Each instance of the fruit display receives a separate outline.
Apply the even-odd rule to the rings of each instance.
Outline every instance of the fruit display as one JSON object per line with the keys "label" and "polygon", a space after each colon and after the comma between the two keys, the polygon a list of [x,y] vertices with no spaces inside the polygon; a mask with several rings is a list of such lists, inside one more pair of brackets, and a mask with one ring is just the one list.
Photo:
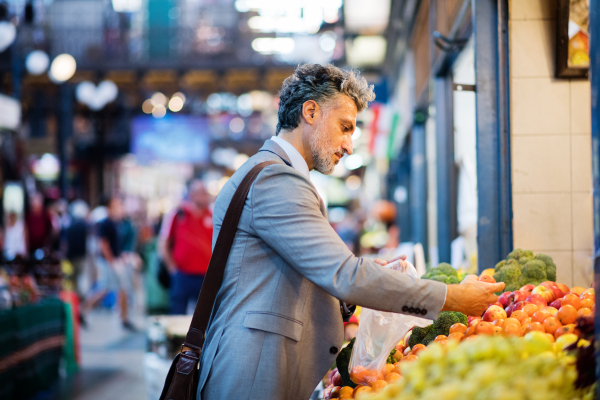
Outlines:
{"label": "fruit display", "polygon": [[538,286],[545,281],[556,281],[556,266],[550,256],[540,253],[534,255],[532,251],[527,250],[515,249],[508,255],[506,259],[499,262],[495,267],[495,272],[493,277],[496,282],[504,282],[506,285],[503,292],[512,292],[523,286],[528,285]]}
{"label": "fruit display", "polygon": [[440,263],[437,267],[429,268],[423,276],[421,276],[421,279],[426,279],[435,280],[443,283],[450,284],[454,284],[459,283],[463,280],[467,273],[464,272],[459,272],[449,264],[445,263]]}

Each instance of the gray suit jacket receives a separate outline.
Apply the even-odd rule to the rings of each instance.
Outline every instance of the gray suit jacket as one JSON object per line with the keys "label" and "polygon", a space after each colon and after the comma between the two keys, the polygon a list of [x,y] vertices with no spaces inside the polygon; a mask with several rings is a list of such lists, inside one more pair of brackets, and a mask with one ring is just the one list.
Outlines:
{"label": "gray suit jacket", "polygon": [[213,308],[201,361],[198,400],[292,399],[307,400],[319,382],[333,363],[343,341],[343,326],[339,300],[379,310],[416,315],[435,319],[443,306],[446,290],[444,284],[434,281],[413,279],[402,273],[384,268],[369,260],[356,257],[351,253],[329,224],[324,205],[311,182],[293,168],[286,154],[275,142],[268,140],[260,151],[252,157],[231,177],[218,196],[213,215],[213,247],[229,203],[238,185],[251,168],[260,162],[273,160],[279,163],[267,167],[261,172],[249,192],[226,267],[222,285]]}

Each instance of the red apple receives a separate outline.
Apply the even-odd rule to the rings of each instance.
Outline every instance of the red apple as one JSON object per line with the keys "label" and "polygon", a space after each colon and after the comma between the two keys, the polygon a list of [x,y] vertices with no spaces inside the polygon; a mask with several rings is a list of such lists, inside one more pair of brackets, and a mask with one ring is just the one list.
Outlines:
{"label": "red apple", "polygon": [[492,306],[497,306],[503,309],[504,309],[504,307],[500,302],[496,302],[496,303],[489,304],[488,308]]}
{"label": "red apple", "polygon": [[556,296],[553,290],[549,287],[540,285],[540,286],[535,287],[532,292],[532,294],[536,294],[540,295],[545,299],[547,303],[549,303],[555,300]]}
{"label": "red apple", "polygon": [[538,305],[539,308],[543,308],[543,307],[547,306],[547,302],[541,295],[537,294],[533,294],[528,297],[527,297],[526,301],[528,301],[534,304]]}
{"label": "red apple", "polygon": [[468,324],[466,325],[470,326],[471,322],[475,319],[481,320],[480,319],[482,318],[480,317],[472,316],[468,316]]}
{"label": "red apple", "polygon": [[546,281],[544,282],[539,285],[544,286],[551,288],[549,287],[557,286],[556,282],[550,281]]}
{"label": "red apple", "polygon": [[531,292],[535,287],[535,285],[527,284],[529,285],[525,285],[519,289],[522,291]]}
{"label": "red apple", "polygon": [[558,286],[554,286],[550,289],[554,292],[555,296],[556,299],[561,298],[562,298],[566,295],[565,294]]}
{"label": "red apple", "polygon": [[503,294],[499,296],[498,302],[502,305],[503,308],[506,308],[508,305],[508,297],[510,296],[511,292],[504,292]]}
{"label": "red apple", "polygon": [[557,283],[557,285],[561,290],[564,294],[570,293],[569,292],[570,290],[568,286],[562,283]]}
{"label": "red apple", "polygon": [[343,386],[343,381],[341,375],[339,371],[336,371],[334,375],[333,374],[332,382],[334,386]]}
{"label": "red apple", "polygon": [[329,399],[335,399],[339,398],[340,394],[341,386],[337,386],[333,387],[329,394]]}
{"label": "red apple", "polygon": [[515,303],[521,301],[525,300],[529,295],[529,292],[527,292],[518,290],[513,292],[508,296],[508,299],[507,304]]}
{"label": "red apple", "polygon": [[553,301],[548,305],[551,307],[555,307],[553,308],[560,309],[562,306],[562,299],[557,299]]}
{"label": "red apple", "polygon": [[507,317],[510,317],[512,313],[513,312],[519,310],[520,310],[526,305],[531,303],[527,301],[521,301],[514,303],[509,306],[506,311],[507,313]]}
{"label": "red apple", "polygon": [[507,314],[504,309],[500,306],[492,305],[486,311],[483,316],[483,320],[486,322],[490,322],[501,319],[505,319],[507,318]]}

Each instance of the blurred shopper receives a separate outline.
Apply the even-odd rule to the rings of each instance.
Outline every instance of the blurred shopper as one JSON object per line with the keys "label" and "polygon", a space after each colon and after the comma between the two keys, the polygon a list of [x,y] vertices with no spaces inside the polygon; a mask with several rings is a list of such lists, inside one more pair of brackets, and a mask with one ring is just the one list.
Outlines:
{"label": "blurred shopper", "polygon": [[80,278],[85,268],[87,256],[87,247],[88,227],[86,219],[89,213],[89,208],[83,200],[74,200],[69,207],[70,211],[70,221],[69,226],[65,229],[66,253],[67,258],[71,263],[73,267],[73,273],[72,280],[75,293],[83,300],[83,294],[80,285]]}
{"label": "blurred shopper", "polygon": [[118,225],[122,220],[124,211],[122,202],[120,198],[116,196],[112,196],[108,201],[107,208],[109,215],[98,223],[98,233],[99,255],[96,260],[96,265],[104,279],[103,288],[92,296],[86,303],[84,309],[87,311],[97,304],[111,290],[116,290],[118,293],[118,301],[121,319],[123,328],[134,332],[137,330],[128,318],[128,300],[129,294],[132,290],[131,280],[127,262],[122,258],[122,249],[118,231]]}
{"label": "blurred shopper", "polygon": [[3,250],[5,259],[10,260],[14,259],[18,255],[26,257],[27,255],[26,240],[26,229],[23,220],[19,219],[17,215],[13,210],[8,215],[5,227],[3,239]]}
{"label": "blurred shopper", "polygon": [[44,205],[44,197],[39,193],[34,193],[30,199],[30,208],[26,218],[26,223],[28,242],[28,249],[31,254],[34,254],[36,250],[51,246],[53,238],[53,227],[51,217],[48,211]]}
{"label": "blurred shopper", "polygon": [[184,203],[176,212],[170,225],[169,233],[163,246],[163,258],[171,274],[170,301],[170,309],[172,314],[185,314],[189,302],[197,300],[208,266],[212,252],[212,214],[209,209],[210,201],[210,196],[206,190],[204,183],[200,180],[193,180],[189,186],[189,202]]}

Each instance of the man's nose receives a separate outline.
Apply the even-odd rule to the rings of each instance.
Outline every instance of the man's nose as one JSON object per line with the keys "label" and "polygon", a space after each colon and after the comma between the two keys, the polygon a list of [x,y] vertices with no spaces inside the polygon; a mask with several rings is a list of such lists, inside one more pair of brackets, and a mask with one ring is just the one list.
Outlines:
{"label": "man's nose", "polygon": [[352,155],[353,153],[353,149],[352,140],[350,136],[346,136],[342,144],[342,148],[348,155]]}

